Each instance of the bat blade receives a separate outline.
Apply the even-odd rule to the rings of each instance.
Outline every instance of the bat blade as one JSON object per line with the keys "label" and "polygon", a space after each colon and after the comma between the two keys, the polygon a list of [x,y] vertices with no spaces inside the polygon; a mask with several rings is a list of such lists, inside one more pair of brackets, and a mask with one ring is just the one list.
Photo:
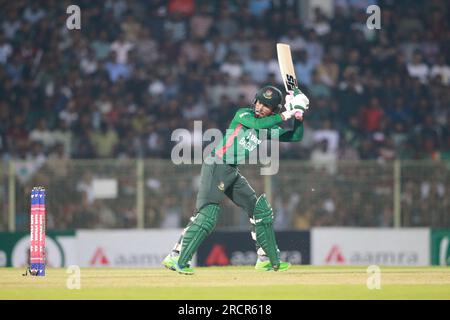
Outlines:
{"label": "bat blade", "polygon": [[277,53],[280,71],[286,91],[291,91],[295,89],[293,88],[298,88],[298,83],[294,68],[293,63],[290,47],[288,44],[281,43],[277,43]]}

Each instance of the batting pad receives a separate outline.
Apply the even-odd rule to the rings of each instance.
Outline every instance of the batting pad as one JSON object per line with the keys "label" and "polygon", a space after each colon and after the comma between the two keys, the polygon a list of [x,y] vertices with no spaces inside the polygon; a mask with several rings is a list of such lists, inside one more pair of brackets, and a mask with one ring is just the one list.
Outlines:
{"label": "batting pad", "polygon": [[213,230],[217,222],[220,210],[219,205],[215,204],[209,204],[202,208],[195,217],[190,226],[186,229],[181,245],[181,250],[180,255],[178,261],[178,265],[182,268],[186,266],[192,258],[193,255],[197,250],[200,245],[203,241]]}
{"label": "batting pad", "polygon": [[265,193],[258,198],[255,207],[254,215],[256,234],[256,239],[258,243],[262,248],[268,256],[273,267],[277,269],[280,263],[279,252],[276,242],[275,234],[273,227],[273,211],[267,199]]}

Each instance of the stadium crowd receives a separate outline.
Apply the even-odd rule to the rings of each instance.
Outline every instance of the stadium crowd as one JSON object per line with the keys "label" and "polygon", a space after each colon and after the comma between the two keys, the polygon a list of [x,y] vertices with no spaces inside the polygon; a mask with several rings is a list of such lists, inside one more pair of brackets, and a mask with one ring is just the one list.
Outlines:
{"label": "stadium crowd", "polygon": [[[229,1],[179,1],[107,0],[102,5],[88,0],[76,1],[81,9],[81,30],[69,30],[66,25],[68,1],[35,1],[17,0],[2,4],[0,15],[0,157],[4,160],[25,160],[38,167],[52,159],[138,158],[169,158],[173,145],[171,134],[177,128],[193,129],[193,120],[202,120],[203,129],[216,128],[225,129],[238,107],[251,104],[257,88],[272,82],[282,88],[275,48],[276,41],[290,43],[301,89],[310,97],[311,107],[306,117],[304,140],[297,144],[286,144],[281,147],[281,158],[308,160],[318,164],[326,163],[327,174],[336,175],[336,160],[356,160],[431,159],[435,161],[450,159],[450,38],[448,2],[441,0],[407,2],[403,1],[352,1],[336,0],[332,16],[317,8],[303,21],[296,1],[241,0]],[[367,6],[375,2],[381,7],[381,30],[366,28]]]}

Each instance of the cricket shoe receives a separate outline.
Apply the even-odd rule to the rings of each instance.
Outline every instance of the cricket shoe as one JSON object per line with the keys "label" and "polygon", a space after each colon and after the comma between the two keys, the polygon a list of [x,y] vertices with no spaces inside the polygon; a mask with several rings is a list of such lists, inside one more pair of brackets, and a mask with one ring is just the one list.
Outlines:
{"label": "cricket shoe", "polygon": [[[269,271],[274,270],[274,269],[270,261],[269,260],[265,261],[263,261],[258,258],[257,263],[256,261],[255,269],[258,271]],[[285,271],[289,269],[291,265],[289,262],[286,262],[280,261],[280,264],[278,269],[274,271]]]}
{"label": "cricket shoe", "polygon": [[174,271],[176,271],[175,265],[177,264],[179,256],[172,256],[172,254],[168,254],[162,262],[162,265],[168,269]]}
{"label": "cricket shoe", "polygon": [[189,266],[187,266],[182,268],[177,264],[179,263],[175,263],[174,267],[177,272],[181,274],[188,275],[193,275],[194,273],[194,269]]}
{"label": "cricket shoe", "polygon": [[194,274],[194,270],[189,266],[182,268],[178,266],[178,262],[179,256],[174,256],[170,254],[166,256],[166,258],[162,261],[162,265],[168,269],[174,271],[176,271],[181,274],[189,275]]}

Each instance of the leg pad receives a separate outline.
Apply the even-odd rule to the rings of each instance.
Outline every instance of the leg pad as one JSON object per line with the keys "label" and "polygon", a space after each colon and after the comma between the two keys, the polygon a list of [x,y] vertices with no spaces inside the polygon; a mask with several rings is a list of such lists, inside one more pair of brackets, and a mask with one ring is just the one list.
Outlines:
{"label": "leg pad", "polygon": [[258,198],[255,207],[254,216],[256,235],[256,239],[258,243],[262,248],[267,255],[274,269],[278,269],[280,263],[279,252],[276,241],[275,234],[273,227],[273,211],[267,199],[265,193]]}
{"label": "leg pad", "polygon": [[200,209],[198,213],[191,222],[186,230],[182,240],[181,246],[181,250],[180,255],[178,261],[178,265],[182,268],[188,265],[194,254],[197,250],[200,245],[203,241],[214,229],[218,219],[220,208],[218,204],[208,204]]}

